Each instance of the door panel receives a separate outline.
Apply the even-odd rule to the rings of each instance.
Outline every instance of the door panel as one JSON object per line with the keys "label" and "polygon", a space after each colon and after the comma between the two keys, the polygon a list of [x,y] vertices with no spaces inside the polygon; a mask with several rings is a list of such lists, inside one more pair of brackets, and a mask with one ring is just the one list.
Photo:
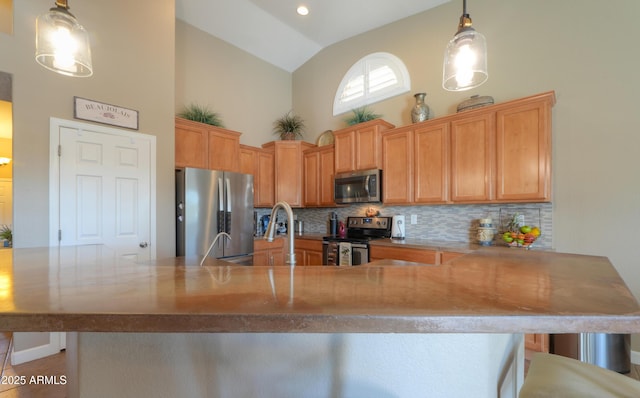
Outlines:
{"label": "door panel", "polygon": [[[146,135],[110,129],[101,129],[92,125],[71,122],[57,125],[59,148],[59,245],[103,244],[115,250],[119,255],[136,260],[143,260],[155,257],[151,243],[151,207],[152,199],[151,188],[152,152],[155,148],[154,139]],[[56,126],[52,125],[52,141],[54,132]]]}

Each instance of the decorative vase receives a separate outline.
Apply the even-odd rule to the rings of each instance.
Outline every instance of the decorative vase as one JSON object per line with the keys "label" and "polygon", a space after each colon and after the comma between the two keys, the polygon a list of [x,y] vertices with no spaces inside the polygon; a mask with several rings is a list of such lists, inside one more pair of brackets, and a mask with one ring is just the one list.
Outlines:
{"label": "decorative vase", "polygon": [[424,101],[426,93],[418,93],[414,95],[416,102],[411,112],[411,118],[413,123],[421,122],[427,120],[431,117],[431,113],[430,108],[426,105]]}

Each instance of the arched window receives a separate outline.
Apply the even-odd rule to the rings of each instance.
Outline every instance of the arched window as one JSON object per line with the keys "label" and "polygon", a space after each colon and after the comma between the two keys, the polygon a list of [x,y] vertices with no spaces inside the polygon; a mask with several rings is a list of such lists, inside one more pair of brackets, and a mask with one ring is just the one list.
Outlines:
{"label": "arched window", "polygon": [[397,57],[389,53],[380,52],[368,55],[356,62],[349,70],[343,78],[339,86],[334,100],[333,115],[338,115],[360,107],[374,103],[410,91],[410,78],[404,63]]}

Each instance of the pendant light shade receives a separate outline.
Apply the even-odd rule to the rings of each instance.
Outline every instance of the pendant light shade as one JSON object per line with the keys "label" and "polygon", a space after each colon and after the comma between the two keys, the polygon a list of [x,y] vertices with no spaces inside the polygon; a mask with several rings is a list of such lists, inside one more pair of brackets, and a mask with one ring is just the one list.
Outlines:
{"label": "pendant light shade", "polygon": [[449,43],[445,51],[443,69],[443,88],[449,91],[462,91],[477,87],[482,84],[488,79],[487,64],[487,49],[486,40],[484,36],[471,27],[472,23],[470,16],[466,12],[466,0],[463,0],[463,14],[460,19],[457,33]]}
{"label": "pendant light shade", "polygon": [[57,0],[54,7],[50,9],[48,13],[39,16],[36,21],[36,61],[46,68],[64,75],[79,77],[87,77],[93,75],[89,37],[87,31],[81,26],[73,15],[69,12],[66,0]]}

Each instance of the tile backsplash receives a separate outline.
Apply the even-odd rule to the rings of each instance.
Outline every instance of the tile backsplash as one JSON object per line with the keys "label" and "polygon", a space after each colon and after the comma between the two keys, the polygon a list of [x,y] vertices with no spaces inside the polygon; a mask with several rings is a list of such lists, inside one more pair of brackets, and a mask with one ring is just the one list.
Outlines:
{"label": "tile backsplash", "polygon": [[[500,222],[510,219],[515,213],[524,215],[526,224],[540,227],[542,234],[536,242],[535,247],[551,249],[553,228],[552,203],[523,203],[516,204],[433,205],[426,206],[388,206],[376,204],[361,204],[335,208],[309,209],[294,209],[294,215],[303,222],[305,233],[327,233],[327,222],[329,213],[335,211],[339,219],[344,221],[349,216],[364,216],[367,208],[372,207],[378,210],[381,216],[404,215],[406,224],[406,238],[458,242],[476,242],[477,230],[480,218],[491,218],[494,226],[499,232],[502,228]],[[256,209],[259,216],[270,213],[270,209]],[[417,224],[411,224],[411,215],[416,215]],[[497,234],[495,240],[496,244],[503,243]]]}

